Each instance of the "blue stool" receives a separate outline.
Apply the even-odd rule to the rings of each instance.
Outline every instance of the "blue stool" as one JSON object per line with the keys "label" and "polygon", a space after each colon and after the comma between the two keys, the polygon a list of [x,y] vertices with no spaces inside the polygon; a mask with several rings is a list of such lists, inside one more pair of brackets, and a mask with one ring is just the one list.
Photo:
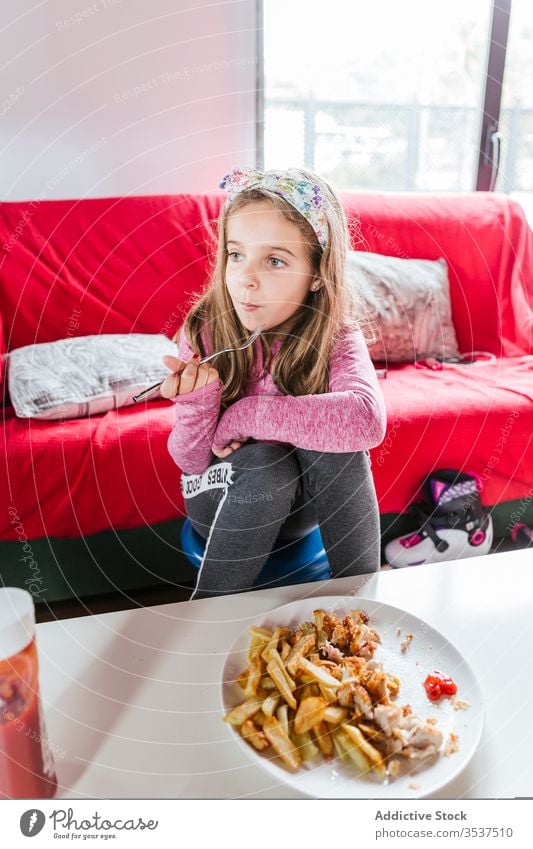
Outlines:
{"label": "blue stool", "polygon": [[[269,588],[321,580],[329,580],[331,576],[326,553],[324,549],[318,524],[306,535],[298,539],[285,542],[282,551],[272,553],[261,571],[254,585],[258,588]],[[184,553],[189,561],[196,569],[200,568],[206,544],[206,540],[194,530],[188,516],[183,523],[181,534],[181,545]],[[283,539],[279,537],[274,547],[279,543],[283,544]]]}

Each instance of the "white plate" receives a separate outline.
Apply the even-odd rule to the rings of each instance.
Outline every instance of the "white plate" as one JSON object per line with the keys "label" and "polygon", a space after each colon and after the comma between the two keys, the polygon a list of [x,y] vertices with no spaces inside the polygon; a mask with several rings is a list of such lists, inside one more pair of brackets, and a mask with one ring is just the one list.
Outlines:
{"label": "white plate", "polygon": [[[422,798],[438,790],[455,778],[471,759],[481,738],[484,713],[480,688],[470,667],[462,655],[444,636],[422,620],[401,609],[369,599],[341,596],[326,596],[297,601],[275,609],[253,624],[270,629],[276,626],[294,626],[304,621],[313,619],[313,610],[321,608],[340,616],[347,615],[351,610],[362,609],[368,614],[370,625],[376,629],[383,641],[373,658],[383,662],[385,670],[400,677],[401,685],[396,704],[408,703],[421,718],[436,717],[446,743],[450,731],[458,735],[458,751],[447,757],[442,755],[393,780],[388,784],[382,784],[374,775],[358,774],[356,768],[337,759],[326,762],[319,759],[310,766],[303,766],[297,773],[291,773],[277,756],[258,752],[245,742],[236,728],[226,724],[228,730],[249,757],[265,770],[281,785],[285,784],[308,796],[318,798]],[[221,688],[221,697],[224,714],[244,700],[242,688],[236,683],[236,678],[247,666],[246,657],[250,636],[246,629],[234,643],[224,663]],[[427,675],[436,669],[450,675],[458,685],[457,698],[469,701],[470,707],[466,710],[454,710],[450,699],[445,697],[436,703],[429,700],[422,684]],[[415,635],[406,653],[401,653],[400,644],[407,633]]]}

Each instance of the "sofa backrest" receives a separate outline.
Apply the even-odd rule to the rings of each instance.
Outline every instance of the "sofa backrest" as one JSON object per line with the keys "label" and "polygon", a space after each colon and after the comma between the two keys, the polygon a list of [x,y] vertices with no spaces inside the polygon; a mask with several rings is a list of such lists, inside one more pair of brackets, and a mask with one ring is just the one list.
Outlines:
{"label": "sofa backrest", "polygon": [[375,193],[364,194],[343,193],[343,201],[350,220],[359,218],[365,250],[397,257],[435,259],[443,256],[448,265],[453,319],[461,352],[484,350],[500,355],[512,356],[527,353],[533,340],[533,234],[521,206],[504,195],[486,192],[444,195]]}
{"label": "sofa backrest", "polygon": [[3,316],[5,336],[9,349],[36,342],[52,341],[60,338],[102,333],[163,332],[171,336],[178,326],[187,301],[201,288],[206,276],[207,255],[206,244],[222,198],[178,195],[71,200],[0,203],[0,310]]}
{"label": "sofa backrest", "polygon": [[[180,324],[189,303],[205,284],[214,247],[216,221],[225,193],[218,192],[204,195],[144,196],[98,199],[4,202],[0,206],[0,309],[7,349],[72,336],[117,332],[163,332],[171,336]],[[527,333],[533,325],[531,306],[533,253],[531,233],[520,206],[504,196],[485,193],[449,196],[340,192],[354,236],[352,247],[400,257],[436,259],[443,256],[449,264],[453,316],[461,350],[479,349],[508,354],[523,352]]]}

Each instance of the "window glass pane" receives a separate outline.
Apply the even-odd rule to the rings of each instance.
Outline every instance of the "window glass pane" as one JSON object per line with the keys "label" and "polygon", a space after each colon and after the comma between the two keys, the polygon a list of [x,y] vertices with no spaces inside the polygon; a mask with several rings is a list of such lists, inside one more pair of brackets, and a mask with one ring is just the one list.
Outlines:
{"label": "window glass pane", "polygon": [[421,0],[377,0],[372,4],[358,0],[309,0],[305,3],[265,0],[265,168],[301,165],[316,169],[340,188],[433,191],[462,191],[474,188],[478,154],[477,148],[490,15],[490,0],[450,0],[442,5]]}

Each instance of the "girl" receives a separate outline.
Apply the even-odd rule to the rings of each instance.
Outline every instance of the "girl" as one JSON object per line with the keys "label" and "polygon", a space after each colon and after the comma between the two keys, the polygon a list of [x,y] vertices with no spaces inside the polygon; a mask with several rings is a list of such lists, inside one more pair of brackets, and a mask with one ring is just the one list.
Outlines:
{"label": "girl", "polygon": [[[172,371],[161,386],[161,394],[176,403],[176,420],[168,442],[169,452],[183,472],[181,486],[192,527],[207,540],[192,599],[251,589],[275,544],[304,535],[318,523],[333,578],[377,571],[380,557],[379,515],[368,450],[382,443],[386,426],[385,405],[361,327],[361,315],[357,295],[345,279],[345,259],[351,243],[342,205],[326,181],[303,169],[265,172],[247,168],[230,171],[219,184],[230,193],[219,215],[216,260],[208,288],[188,312],[178,340],[178,357],[166,356],[163,361]],[[242,344],[260,324],[264,330],[253,345],[197,366],[196,361],[209,353]]]}

